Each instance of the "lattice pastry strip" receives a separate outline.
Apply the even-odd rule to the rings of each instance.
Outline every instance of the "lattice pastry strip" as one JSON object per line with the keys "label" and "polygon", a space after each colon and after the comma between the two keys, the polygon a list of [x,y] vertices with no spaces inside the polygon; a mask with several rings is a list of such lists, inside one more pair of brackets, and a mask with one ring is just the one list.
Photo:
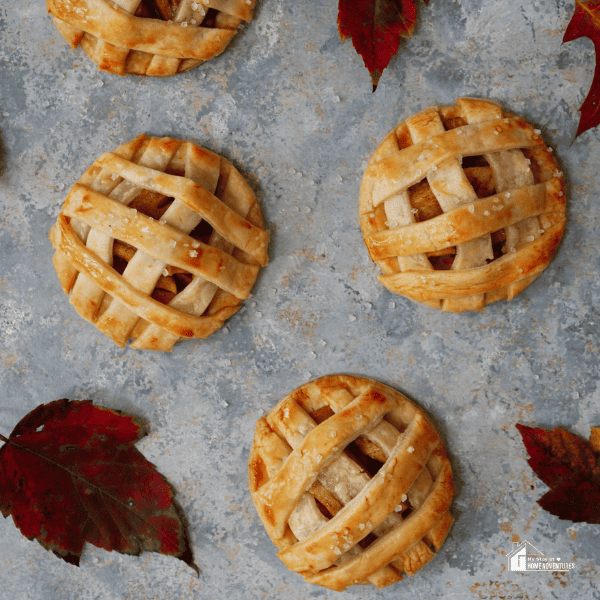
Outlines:
{"label": "lattice pastry strip", "polygon": [[[398,442],[399,431],[404,431],[404,422],[411,422],[418,417],[416,412],[409,410],[407,414],[403,414],[401,420],[395,419],[395,426],[384,420],[362,436],[361,450],[373,458],[385,462],[393,452],[393,447]],[[405,572],[410,575],[420,568],[434,556],[425,542],[419,542],[397,559],[390,563],[401,572]],[[429,470],[425,468],[420,473],[407,493],[407,499],[413,508],[421,507],[433,484]],[[337,412],[354,400],[352,394],[347,389],[337,389],[332,393],[325,389],[310,400],[319,402],[321,397],[326,398],[333,412]],[[391,530],[397,523],[401,522],[402,517],[396,513],[392,513],[378,526],[372,531],[379,537]],[[355,494],[349,494],[344,484],[339,492],[336,488],[337,495],[346,503],[350,501]],[[360,479],[359,485],[366,485],[364,473]],[[308,393],[315,389],[308,385],[307,389]],[[345,479],[350,480],[350,473],[346,473]],[[329,487],[335,487],[334,482]],[[343,498],[340,494],[347,494]],[[315,408],[311,401],[311,407]]]}
{"label": "lattice pastry strip", "polygon": [[[496,184],[496,189],[498,193],[535,184],[535,179],[529,165],[529,161],[519,148],[496,153],[487,153],[483,155],[485,159],[490,165]],[[505,234],[505,245],[510,253],[528,242],[533,241],[541,236],[538,216],[530,216],[506,227]],[[464,112],[467,123],[483,121],[490,118],[480,108],[479,103],[474,103],[468,99],[460,99],[456,101]],[[507,299],[511,299],[531,283],[540,274],[534,274],[528,277],[510,284],[507,291]],[[502,119],[502,110],[498,107],[495,119]]]}
{"label": "lattice pastry strip", "polygon": [[[320,511],[312,494],[307,492],[302,494],[295,509],[290,516],[288,532],[298,540],[305,540],[327,525],[328,520]],[[274,447],[278,447],[286,458],[290,451],[286,443],[275,433],[269,427],[265,420],[257,425],[257,441],[259,438],[264,447],[266,441],[271,447],[263,454],[267,457],[272,457]],[[383,587],[403,578],[398,571],[390,567],[385,567],[370,575],[367,580],[378,587]],[[360,554],[361,550],[359,546],[351,546],[344,555],[345,559]],[[320,484],[314,484],[309,490],[322,498],[324,487]],[[279,547],[287,545],[282,543],[282,539],[287,541],[287,537],[284,533],[284,537],[279,540]],[[271,476],[275,475],[278,469],[268,468]],[[266,462],[269,466],[272,462],[266,457]],[[288,542],[288,546],[295,542]]]}
{"label": "lattice pastry strip", "polygon": [[[100,287],[94,277],[88,277],[83,271],[75,282],[70,298],[70,302],[85,319],[95,324],[99,311],[100,304],[104,297],[105,290]],[[115,185],[108,197],[126,206],[132,203],[142,192],[142,188],[127,180],[123,180],[109,170],[95,164],[91,167],[99,174],[94,182],[82,182],[83,190],[89,187],[93,190],[97,190],[99,194],[103,194],[102,180],[108,177]],[[155,170],[164,171],[170,163],[177,148],[177,144],[172,144],[168,147],[156,137],[149,140],[137,161]],[[85,241],[87,249],[95,253],[107,264],[112,265],[113,261],[113,233],[97,227],[92,230],[89,218],[85,224],[88,231]],[[94,204],[87,198],[85,204],[79,207],[87,212]],[[75,195],[80,188],[76,185],[70,192]],[[124,344],[126,340],[121,339],[119,343]],[[67,215],[76,219],[76,215]],[[106,309],[104,305],[102,312]]]}
{"label": "lattice pastry strip", "polygon": [[[412,206],[409,194],[406,189],[386,199],[383,203],[384,212],[379,211],[377,216],[373,215],[372,226],[378,230],[385,228],[394,228],[411,224],[416,222],[415,214],[419,211]],[[402,272],[412,270],[424,271],[434,270],[425,253],[415,253],[407,256],[388,257],[379,261],[379,265],[384,273]],[[377,150],[379,159],[399,151],[398,139],[390,134]],[[434,301],[427,303],[434,308],[440,308],[440,301]]]}
{"label": "lattice pastry strip", "polygon": [[[434,195],[443,211],[447,212],[457,207],[477,200],[477,196],[462,168],[460,159],[454,157],[445,160],[437,165],[432,165],[427,173],[427,180]],[[451,267],[452,270],[462,270],[482,266],[489,260],[493,259],[491,236],[483,236],[456,245],[456,255]],[[437,110],[430,109],[406,120],[409,132],[415,143],[421,142],[434,135],[444,134],[445,129]],[[444,299],[442,308],[449,311],[460,312],[465,309],[483,309],[484,296],[481,294],[467,299],[458,298]]]}
{"label": "lattice pastry strip", "polygon": [[[341,453],[333,462],[323,467],[318,476],[317,480],[326,490],[330,490],[339,501],[347,506],[358,497],[370,484],[371,479],[347,454]],[[293,437],[302,439],[301,435],[285,426],[290,419],[296,425],[301,421],[300,432],[315,425],[312,419],[299,407],[294,407],[291,401],[282,405],[279,411],[273,418],[278,431],[295,447]],[[372,529],[363,528],[362,533],[372,533],[380,538],[402,522],[402,517],[394,512],[387,514],[384,506],[378,505],[384,512],[384,518],[377,524],[375,516],[362,513]],[[347,561],[350,557],[362,553],[361,547],[349,544],[353,537],[349,528],[347,534],[333,548],[334,557],[346,551],[336,563],[340,564]],[[306,512],[310,503],[305,502],[303,507],[297,506],[289,520],[289,525],[300,541],[305,539],[298,535],[297,524],[305,524],[313,515]],[[394,454],[393,448],[398,437],[398,431],[388,424],[394,442],[391,447],[387,445],[386,434],[380,435],[365,433],[367,439],[375,438],[383,442],[382,450],[389,456]],[[425,543],[418,542],[419,549],[413,548],[421,557],[421,566],[434,556]],[[318,535],[313,535],[308,543],[313,545],[320,540],[326,543],[331,532],[329,527],[322,527]],[[379,473],[376,485],[386,484],[393,476],[382,468]],[[292,561],[288,562],[284,551],[279,556],[291,569],[299,571],[307,570]],[[392,560],[391,565],[400,571],[404,571],[404,555],[398,559]],[[423,435],[419,414],[414,421],[418,436]],[[392,569],[386,569],[385,578],[389,579],[394,572],[396,579],[402,578]],[[375,504],[377,500],[367,494],[364,501]],[[391,487],[386,485],[385,489],[380,487],[377,489],[388,495]],[[301,552],[302,546],[298,544],[294,550],[294,557]],[[310,505],[310,512],[315,513],[318,509],[313,501]],[[385,429],[385,424],[381,421],[373,430]],[[345,531],[344,523],[338,520],[336,527]],[[292,417],[281,419],[282,414],[294,412]],[[404,442],[406,448],[411,446],[410,435]],[[428,472],[425,468],[418,473],[418,478]],[[411,473],[404,471],[401,476],[409,477]],[[312,561],[313,568],[319,568],[319,564]],[[315,495],[318,499],[321,495],[315,491]],[[330,562],[320,566],[329,566]],[[417,509],[418,504],[411,504]],[[413,573],[407,569],[408,575]],[[383,576],[378,572],[377,577]]]}
{"label": "lattice pastry strip", "polygon": [[50,236],[56,251],[54,262],[65,293],[71,292],[71,302],[80,314],[122,346],[131,338],[135,339],[133,347],[168,350],[182,337],[207,337],[238,309],[240,301],[248,296],[261,266],[267,263],[268,234],[262,227],[262,217],[254,194],[241,175],[228,161],[191,143],[142,135],[114,151],[101,156],[70,191]]}
{"label": "lattice pastry strip", "polygon": [[565,222],[565,190],[562,175],[551,152],[545,145],[539,133],[521,119],[505,112],[494,102],[472,99],[458,99],[457,105],[428,109],[408,119],[391,132],[372,156],[363,178],[359,202],[361,228],[370,256],[382,270],[380,281],[392,291],[429,305],[451,311],[480,310],[486,305],[502,298],[511,299],[538,276],[547,265],[561,238]]}
{"label": "lattice pastry strip", "polygon": [[255,0],[115,0],[47,0],[48,11],[53,14],[55,23],[61,34],[74,49],[80,46],[97,65],[99,69],[121,75],[130,74],[165,77],[186,71],[221,53],[232,39],[242,22],[252,20]]}
{"label": "lattice pastry strip", "polygon": [[250,457],[250,487],[254,503],[270,537],[280,549],[279,557],[291,569],[302,574],[307,581],[339,590],[355,583],[370,583],[382,588],[402,578],[402,571],[410,575],[427,563],[440,547],[452,521],[448,510],[454,491],[449,463],[437,431],[420,409],[396,391],[368,379],[345,376],[327,376],[303,386],[278,403],[265,419],[259,420]]}
{"label": "lattice pastry strip", "polygon": [[[223,161],[221,165],[221,187],[219,191],[221,201],[231,208],[240,210],[240,214],[245,214],[248,221],[256,225],[263,222],[259,206],[251,190],[245,183],[241,175],[230,163]],[[229,295],[215,283],[196,276],[187,287],[173,298],[169,305],[179,311],[191,314],[202,314],[212,305],[214,311],[220,306],[227,306],[229,299]],[[135,348],[144,348],[159,336],[160,328],[156,325],[152,325],[140,319],[132,335],[135,339],[131,346]],[[245,253],[214,230],[210,237],[209,245],[233,256],[242,265],[251,265],[245,257]],[[168,349],[176,340],[175,334],[163,333],[160,338],[163,347],[158,349]]]}

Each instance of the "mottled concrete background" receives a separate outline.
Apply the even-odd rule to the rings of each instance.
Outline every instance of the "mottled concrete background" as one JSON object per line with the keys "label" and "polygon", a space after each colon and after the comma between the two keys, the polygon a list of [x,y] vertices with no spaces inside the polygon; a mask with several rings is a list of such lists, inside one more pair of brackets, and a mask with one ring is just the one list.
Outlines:
{"label": "mottled concrete background", "polygon": [[[184,599],[422,598],[477,599],[596,598],[600,567],[600,526],[563,522],[541,511],[536,502],[546,489],[530,470],[515,424],[564,427],[588,439],[590,425],[599,425],[598,261],[600,130],[589,131],[574,142],[578,112],[594,73],[594,49],[589,39],[560,45],[575,4],[572,0],[431,0],[428,9],[418,0],[420,14],[414,37],[404,44],[372,95],[369,76],[350,42],[339,43],[335,0],[260,0],[254,21],[243,29],[223,55],[201,67],[167,80],[123,78],[98,72],[82,51],[71,51],[56,30],[42,2],[6,1],[0,5],[0,390],[0,431],[6,436],[21,417],[39,404],[59,398],[93,398],[98,403],[147,418],[151,433],[138,446],[178,490],[178,498],[189,519],[194,550],[203,573],[199,580],[180,561],[156,555],[125,557],[86,547],[80,569],[65,564],[19,534],[10,520],[0,520],[0,598],[55,600]],[[170,355],[120,349],[78,317],[63,295],[53,269],[48,232],[67,191],[97,156],[142,132],[190,139],[231,159],[248,178],[261,199],[271,237],[270,260],[244,309],[210,340],[181,342]],[[383,591],[361,588],[339,594],[306,584],[283,566],[256,516],[247,488],[247,458],[256,419],[293,388],[316,376],[343,371],[373,377],[406,393],[432,415],[447,443],[457,481],[456,522],[440,555],[416,576]],[[500,302],[478,315],[442,314],[394,296],[380,285],[362,241],[357,220],[358,187],[368,157],[395,123],[430,105],[451,103],[459,96],[489,97],[540,128],[565,172],[569,199],[567,228],[557,255],[543,275],[511,303]],[[565,573],[508,573],[504,556],[522,539],[549,555],[576,562],[576,569]]]}

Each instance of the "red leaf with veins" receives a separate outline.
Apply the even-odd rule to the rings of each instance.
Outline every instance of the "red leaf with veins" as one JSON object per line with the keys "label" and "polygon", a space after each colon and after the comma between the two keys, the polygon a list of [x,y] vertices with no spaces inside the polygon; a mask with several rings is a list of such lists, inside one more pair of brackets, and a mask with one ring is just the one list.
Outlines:
{"label": "red leaf with veins", "polygon": [[[338,28],[342,42],[350,37],[356,50],[362,57],[366,66],[370,73],[374,92],[383,71],[388,65],[392,57],[397,53],[401,37],[411,37],[416,20],[417,10],[414,0],[339,0],[338,15]],[[424,0],[427,6],[429,0]]]}
{"label": "red leaf with veins", "polygon": [[8,438],[0,437],[5,443],[0,449],[0,508],[5,517],[12,515],[15,524],[25,537],[36,540],[44,547],[66,561],[78,565],[85,541],[107,550],[137,555],[144,551],[153,551],[179,558],[196,570],[181,509],[173,501],[174,493],[167,482],[132,444],[146,435],[145,428],[134,417],[94,405],[91,401],[71,401],[64,399],[39,406],[22,419]]}
{"label": "red leaf with veins", "polygon": [[600,64],[598,60],[600,48],[600,0],[590,0],[586,2],[576,0],[574,14],[567,28],[563,38],[563,42],[569,42],[584,36],[592,40],[595,49],[596,59],[595,71],[591,87],[580,109],[581,116],[577,131],[576,137],[588,130],[600,124]]}
{"label": "red leaf with veins", "polygon": [[600,523],[600,429],[593,427],[589,443],[578,436],[561,429],[556,428],[551,431],[517,424],[516,426],[522,436],[525,447],[530,457],[528,463],[538,476],[551,489],[537,502],[543,509],[562,519],[577,522]]}

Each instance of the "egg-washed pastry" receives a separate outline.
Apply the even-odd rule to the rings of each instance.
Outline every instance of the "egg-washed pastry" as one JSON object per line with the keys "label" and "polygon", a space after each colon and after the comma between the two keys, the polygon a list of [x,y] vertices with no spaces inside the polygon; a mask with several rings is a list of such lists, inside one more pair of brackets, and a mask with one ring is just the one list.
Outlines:
{"label": "egg-washed pastry", "polygon": [[381,269],[380,282],[391,291],[432,307],[455,312],[482,310],[484,306],[504,298],[510,300],[538,277],[548,264],[560,241],[565,224],[565,188],[563,176],[551,151],[544,142],[540,132],[520,118],[505,112],[498,104],[487,100],[461,98],[455,105],[435,107],[422,111],[400,123],[384,140],[371,157],[362,180],[359,201],[360,225],[371,258]]}
{"label": "egg-washed pastry", "polygon": [[345,375],[329,375],[305,384],[281,400],[266,417],[258,421],[249,461],[249,482],[252,499],[268,534],[279,550],[278,556],[288,568],[302,575],[305,581],[339,591],[355,584],[373,584],[379,589],[401,580],[404,574],[412,575],[431,560],[442,545],[453,521],[449,509],[455,491],[451,468],[443,443],[435,427],[423,411],[398,391],[370,379]]}
{"label": "egg-washed pastry", "polygon": [[239,309],[241,301],[249,296],[261,266],[266,266],[269,235],[264,228],[260,206],[249,184],[229,161],[191,142],[142,135],[112,151],[101,155],[70,190],[50,234],[55,253],[53,261],[63,289],[78,313],[121,346],[133,338],[132,348],[169,351],[180,338],[206,338],[221,327],[225,321]]}
{"label": "egg-washed pastry", "polygon": [[255,0],[47,0],[47,6],[60,33],[73,49],[81,47],[97,65],[98,69],[120,75],[130,74],[163,77],[169,76],[189,70],[223,52],[243,22],[252,21]]}

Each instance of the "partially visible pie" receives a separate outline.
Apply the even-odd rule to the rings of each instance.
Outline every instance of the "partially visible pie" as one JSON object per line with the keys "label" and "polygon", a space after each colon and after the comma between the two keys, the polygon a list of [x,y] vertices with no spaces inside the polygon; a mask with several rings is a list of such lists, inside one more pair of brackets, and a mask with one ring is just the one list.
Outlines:
{"label": "partially visible pie", "polygon": [[133,140],[99,157],[70,190],[50,235],[55,252],[53,261],[63,289],[78,313],[122,347],[131,339],[133,348],[169,351],[180,338],[206,338],[222,326],[225,320],[239,310],[241,301],[249,296],[261,266],[266,265],[269,234],[264,229],[260,206],[249,184],[229,161],[190,142],[141,135]]}
{"label": "partially visible pie", "polygon": [[505,112],[498,104],[486,100],[462,98],[454,105],[429,108],[403,121],[384,140],[371,157],[362,181],[359,202],[360,223],[364,239],[371,257],[381,269],[380,282],[392,291],[435,308],[455,312],[482,310],[484,306],[503,298],[510,300],[538,277],[548,264],[561,238],[565,224],[565,187],[562,174],[551,151],[544,143],[540,133],[522,119]]}
{"label": "partially visible pie", "polygon": [[131,74],[164,77],[186,71],[221,53],[232,39],[243,21],[251,21],[256,0],[113,0],[47,0],[48,11],[54,16],[55,23],[61,34],[74,50],[80,46],[97,65],[99,69],[120,75]]}
{"label": "partially visible pie", "polygon": [[451,467],[442,441],[435,427],[421,409],[396,390],[370,379],[345,375],[324,376],[299,387],[279,402],[266,417],[258,421],[249,461],[249,486],[254,504],[269,536],[279,549],[278,557],[292,570],[301,574],[306,581],[340,591],[353,584],[373,584],[380,589],[418,571],[431,560],[442,545],[453,521],[449,508],[455,492]]}

